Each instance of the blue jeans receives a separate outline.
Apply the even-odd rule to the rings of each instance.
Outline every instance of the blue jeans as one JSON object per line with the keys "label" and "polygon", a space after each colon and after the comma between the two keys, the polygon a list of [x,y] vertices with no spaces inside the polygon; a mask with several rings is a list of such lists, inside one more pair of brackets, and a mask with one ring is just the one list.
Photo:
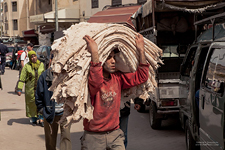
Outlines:
{"label": "blue jeans", "polygon": [[127,147],[127,135],[128,121],[129,115],[127,116],[122,116],[119,118],[120,122],[119,126],[120,124],[120,128],[124,133],[125,138],[124,142],[125,148]]}
{"label": "blue jeans", "polygon": [[5,58],[1,58],[1,72],[3,75],[5,71],[6,59]]}
{"label": "blue jeans", "polygon": [[1,69],[2,73],[5,73],[5,60],[6,62],[5,56],[2,56],[1,60],[1,64],[2,68]]}
{"label": "blue jeans", "polygon": [[36,123],[37,121],[37,117],[31,117],[31,121],[32,123]]}
{"label": "blue jeans", "polygon": [[38,115],[38,117],[31,117],[31,119],[32,123],[36,123],[38,119],[43,120],[43,116],[42,115]]}

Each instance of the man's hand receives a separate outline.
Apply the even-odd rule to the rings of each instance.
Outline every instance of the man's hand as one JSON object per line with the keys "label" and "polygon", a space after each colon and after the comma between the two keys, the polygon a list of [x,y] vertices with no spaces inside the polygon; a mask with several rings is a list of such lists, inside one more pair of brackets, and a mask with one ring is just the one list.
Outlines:
{"label": "man's hand", "polygon": [[21,96],[21,92],[17,92],[17,95],[20,96]]}
{"label": "man's hand", "polygon": [[98,52],[98,48],[97,44],[89,35],[85,35],[83,38],[86,42],[87,43],[87,47],[88,51],[92,54],[94,52]]}
{"label": "man's hand", "polygon": [[136,109],[138,112],[141,108],[141,106],[139,104],[135,104],[134,109]]}
{"label": "man's hand", "polygon": [[24,66],[24,60],[21,60],[21,65],[23,69]]}
{"label": "man's hand", "polygon": [[137,50],[139,51],[140,57],[140,63],[144,64],[148,64],[147,63],[145,55],[144,43],[144,39],[142,35],[141,34],[137,34],[135,38],[136,46]]}
{"label": "man's hand", "polygon": [[141,34],[137,34],[135,37],[136,47],[138,51],[142,52],[143,51],[144,53],[144,39],[142,35]]}
{"label": "man's hand", "polygon": [[82,38],[86,41],[87,45],[87,48],[90,53],[91,53],[92,61],[92,62],[97,63],[99,62],[98,50],[98,46],[96,42],[88,35],[86,35]]}

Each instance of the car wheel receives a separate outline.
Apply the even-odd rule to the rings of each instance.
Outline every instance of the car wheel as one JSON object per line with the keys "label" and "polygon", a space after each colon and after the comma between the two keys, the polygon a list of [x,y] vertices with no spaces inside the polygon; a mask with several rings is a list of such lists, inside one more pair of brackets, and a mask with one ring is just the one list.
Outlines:
{"label": "car wheel", "polygon": [[193,138],[191,133],[189,124],[189,120],[187,119],[185,123],[185,138],[186,146],[186,150],[199,150],[199,146],[196,145],[196,142]]}
{"label": "car wheel", "polygon": [[158,118],[157,117],[157,110],[156,103],[153,101],[151,101],[150,104],[149,113],[149,117],[150,125],[152,128],[153,129],[160,129],[161,127],[161,122],[162,120]]}

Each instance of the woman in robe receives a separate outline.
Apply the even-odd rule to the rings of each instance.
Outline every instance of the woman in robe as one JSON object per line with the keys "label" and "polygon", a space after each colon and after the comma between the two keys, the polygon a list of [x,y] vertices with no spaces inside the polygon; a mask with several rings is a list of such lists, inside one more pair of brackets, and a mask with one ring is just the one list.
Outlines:
{"label": "woman in robe", "polygon": [[23,88],[24,82],[25,84],[25,93],[26,111],[26,116],[30,118],[30,121],[34,126],[37,125],[37,121],[39,118],[39,124],[40,122],[41,126],[44,126],[43,120],[43,116],[37,114],[37,108],[35,102],[35,94],[37,83],[39,77],[44,71],[44,64],[37,59],[37,57],[36,52],[32,50],[28,53],[29,61],[23,68],[21,73],[18,85],[18,89],[17,93],[20,97]]}

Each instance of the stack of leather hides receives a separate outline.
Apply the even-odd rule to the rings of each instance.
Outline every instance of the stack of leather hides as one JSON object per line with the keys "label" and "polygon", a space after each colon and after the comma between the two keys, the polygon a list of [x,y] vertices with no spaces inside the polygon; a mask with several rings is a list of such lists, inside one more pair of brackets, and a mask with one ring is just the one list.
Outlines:
{"label": "stack of leather hides", "polygon": [[[59,39],[55,40],[52,46],[52,51],[54,55],[52,63],[52,67],[54,74],[54,78],[53,83],[49,90],[53,91],[52,99],[55,99],[59,103],[64,103],[64,113],[61,121],[67,119],[68,123],[79,121],[81,118],[85,118],[89,120],[93,119],[93,107],[91,104],[88,88],[88,78],[91,56],[87,49],[87,44],[83,38],[86,34],[94,39],[98,46],[98,51],[100,62],[104,63],[113,49],[118,48],[120,52],[116,54],[116,68],[120,71],[125,73],[128,72],[135,72],[139,64],[139,52],[136,48],[135,37],[138,33],[125,26],[118,24],[83,23],[85,22],[73,25],[68,29],[64,31],[65,36],[64,36]],[[159,66],[159,64],[163,64],[160,58],[162,54],[162,50],[149,40],[144,38],[145,48],[145,53],[147,61],[150,64],[149,69],[149,77],[147,82],[145,83],[127,90],[122,91],[122,100],[126,101],[139,96],[144,99],[148,98],[149,92],[152,92],[157,85],[155,78],[155,71]]]}

